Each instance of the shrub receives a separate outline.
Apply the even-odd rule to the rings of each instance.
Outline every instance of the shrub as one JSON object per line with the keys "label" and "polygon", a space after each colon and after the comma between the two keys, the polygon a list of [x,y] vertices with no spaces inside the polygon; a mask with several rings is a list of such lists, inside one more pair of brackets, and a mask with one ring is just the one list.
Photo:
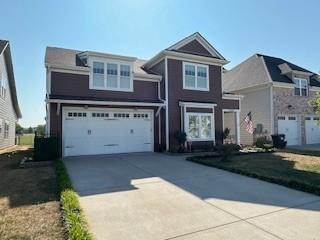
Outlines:
{"label": "shrub", "polygon": [[72,240],[92,240],[93,238],[91,234],[89,233],[87,224],[80,205],[77,193],[73,189],[72,184],[66,169],[62,161],[57,159],[55,166],[59,186],[60,194],[60,198],[64,224],[66,228],[67,232],[67,239]]}
{"label": "shrub", "polygon": [[222,145],[218,145],[217,148],[218,153],[221,154],[222,158],[222,160],[228,160],[228,159],[233,153],[238,152],[242,149],[241,148],[239,145],[235,144],[220,144]]}
{"label": "shrub", "polygon": [[59,156],[59,139],[56,137],[40,137],[36,135],[35,134],[34,143],[34,160],[37,161],[49,161],[57,159]]}
{"label": "shrub", "polygon": [[259,137],[256,139],[255,146],[259,148],[268,149],[271,147],[267,146],[271,144],[271,141],[268,140],[266,136],[262,136],[264,137]]}
{"label": "shrub", "polygon": [[182,153],[180,152],[185,152],[185,143],[187,139],[187,134],[184,132],[182,132],[178,131],[175,135],[176,140],[178,141],[179,145],[174,147],[174,148],[170,150],[173,152],[177,152]]}

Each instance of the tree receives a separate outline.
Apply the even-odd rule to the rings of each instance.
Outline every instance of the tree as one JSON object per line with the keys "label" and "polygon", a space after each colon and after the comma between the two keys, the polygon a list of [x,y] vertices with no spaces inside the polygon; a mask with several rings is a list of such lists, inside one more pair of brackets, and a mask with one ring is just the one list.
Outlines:
{"label": "tree", "polygon": [[[309,101],[309,105],[313,107],[316,114],[319,115],[320,115],[320,92],[317,92],[316,97],[313,99]],[[316,80],[320,81],[320,75],[317,75],[316,78]],[[320,125],[320,122],[319,123]]]}
{"label": "tree", "polygon": [[16,134],[19,135],[23,134],[24,129],[22,128],[24,127],[20,127],[22,126],[18,123],[16,123]]}
{"label": "tree", "polygon": [[36,131],[37,135],[44,136],[45,134],[45,125],[39,125],[36,127]]}
{"label": "tree", "polygon": [[33,128],[30,126],[26,131],[26,133],[30,133],[29,134],[33,133]]}

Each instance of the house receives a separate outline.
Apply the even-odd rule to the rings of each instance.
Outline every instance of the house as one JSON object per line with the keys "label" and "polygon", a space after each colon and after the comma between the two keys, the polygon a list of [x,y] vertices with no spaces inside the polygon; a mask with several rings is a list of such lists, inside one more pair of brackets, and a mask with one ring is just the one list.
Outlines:
{"label": "house", "polygon": [[6,148],[15,145],[15,126],[18,119],[21,118],[21,114],[18,103],[14,76],[12,60],[9,41],[4,40],[0,40],[0,149]]}
{"label": "house", "polygon": [[82,51],[52,47],[47,47],[45,59],[47,82],[46,105],[47,115],[46,130],[48,135],[58,137],[61,142],[61,155],[67,156],[116,153],[173,150],[179,145],[176,135],[182,132],[187,134],[188,147],[194,148],[206,148],[222,142],[222,130],[229,124],[233,131],[234,141],[240,141],[239,128],[240,96],[232,94],[223,94],[222,83],[222,68],[228,61],[205,39],[198,33],[194,33],[173,45],[161,51],[149,60],[142,60],[138,58],[91,51]]}
{"label": "house", "polygon": [[259,54],[255,54],[229,71],[225,72],[223,85],[227,92],[244,95],[244,97],[241,103],[241,119],[243,120],[250,111],[255,130],[253,135],[249,134],[245,129],[246,124],[241,123],[241,144],[252,144],[259,136],[268,136],[279,133],[286,135],[287,144],[292,145],[311,144],[320,143],[320,128],[318,124],[319,117],[315,113],[314,108],[310,106],[309,101],[314,98],[317,92],[320,91],[320,83],[317,79],[318,75],[312,72],[280,58]]}

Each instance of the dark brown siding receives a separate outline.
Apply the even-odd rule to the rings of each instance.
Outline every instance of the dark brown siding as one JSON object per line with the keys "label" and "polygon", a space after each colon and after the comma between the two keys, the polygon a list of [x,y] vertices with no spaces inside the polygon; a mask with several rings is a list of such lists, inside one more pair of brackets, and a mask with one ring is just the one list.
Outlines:
{"label": "dark brown siding", "polygon": [[212,113],[212,109],[208,108],[210,109],[204,108],[186,108],[186,112],[202,113]]}
{"label": "dark brown siding", "polygon": [[[52,136],[56,136],[59,138],[60,142],[60,146],[62,147],[62,108],[65,107],[73,107],[71,106],[78,107],[84,107],[84,105],[78,105],[62,104],[61,107],[59,115],[57,115],[57,104],[51,104],[50,109],[50,133]],[[151,107],[137,107],[140,109],[152,109],[154,114],[154,149],[155,151],[159,151],[163,150],[163,145],[162,147],[159,143],[159,134],[158,136],[159,130],[159,119],[155,115],[157,108]],[[91,105],[90,104],[89,108],[113,108],[111,107],[109,106]],[[114,108],[120,108],[131,109],[134,107],[130,106],[119,106]]]}
{"label": "dark brown siding", "polygon": [[177,50],[181,52],[182,52],[195,54],[200,55],[212,57],[212,56],[209,51],[208,51],[196,40],[194,40],[189,43],[185,45],[179,49]]}
{"label": "dark brown siding", "polygon": [[221,132],[223,131],[222,116],[222,108],[234,109],[238,109],[238,102],[233,100],[222,100],[221,81],[221,66],[209,65],[209,91],[203,91],[187,90],[183,89],[183,82],[182,61],[178,60],[168,59],[168,77],[169,99],[168,107],[169,111],[169,126],[170,148],[171,148],[178,144],[175,138],[175,133],[181,130],[180,123],[181,123],[179,101],[193,102],[214,103],[218,105],[215,108],[215,127],[216,143],[222,143],[222,137]]}
{"label": "dark brown siding", "polygon": [[132,92],[111,91],[107,90],[97,90],[89,89],[89,76],[87,75],[74,74],[66,73],[52,72],[51,79],[51,94],[54,95],[75,96],[101,98],[108,99],[106,98],[124,100],[124,99],[131,100],[158,101],[158,91],[157,87],[158,83],[154,82],[140,81],[134,80],[134,91]]}
{"label": "dark brown siding", "polygon": [[225,109],[239,109],[239,102],[240,101],[236,100],[223,99],[222,102],[222,108]]}

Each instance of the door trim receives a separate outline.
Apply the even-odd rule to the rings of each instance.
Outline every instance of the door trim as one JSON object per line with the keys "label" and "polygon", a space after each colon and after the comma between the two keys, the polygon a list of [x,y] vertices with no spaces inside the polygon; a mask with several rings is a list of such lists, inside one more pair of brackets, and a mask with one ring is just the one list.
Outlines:
{"label": "door trim", "polygon": [[154,142],[155,134],[154,129],[155,131],[154,124],[154,109],[140,109],[120,108],[109,108],[89,107],[90,108],[79,107],[75,106],[75,107],[66,106],[62,106],[61,123],[62,127],[61,128],[62,133],[61,136],[62,157],[65,157],[65,146],[64,142],[65,136],[65,128],[64,123],[67,110],[68,111],[82,111],[86,112],[99,111],[120,112],[118,111],[131,112],[144,112],[150,114],[151,122],[151,146],[152,144],[151,152],[154,152]]}

